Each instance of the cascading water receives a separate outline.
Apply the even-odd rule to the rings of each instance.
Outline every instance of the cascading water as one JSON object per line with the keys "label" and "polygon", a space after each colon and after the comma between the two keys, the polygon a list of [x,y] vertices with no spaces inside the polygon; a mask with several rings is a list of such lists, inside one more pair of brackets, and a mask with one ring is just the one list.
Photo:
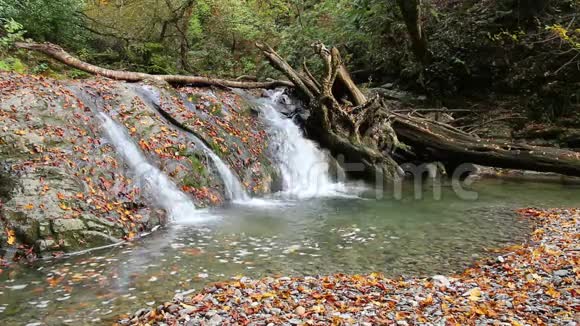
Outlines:
{"label": "cascading water", "polygon": [[313,142],[305,138],[300,128],[290,119],[285,117],[276,109],[283,94],[283,89],[268,93],[269,97],[258,100],[263,117],[269,127],[268,132],[270,136],[270,145],[276,162],[282,174],[283,182],[283,195],[300,198],[317,197],[344,195],[344,184],[333,182],[329,172],[329,160],[327,155]]}
{"label": "cascading water", "polygon": [[249,201],[250,197],[245,190],[241,183],[230,169],[223,161],[219,156],[214,153],[211,149],[195,136],[190,135],[192,140],[205,151],[207,155],[211,158],[215,165],[224,183],[226,190],[226,194],[228,198],[235,202],[242,202]]}
{"label": "cascading water", "polygon": [[194,143],[202,148],[204,152],[208,155],[213,162],[223,182],[226,189],[226,197],[235,202],[246,202],[251,200],[244,188],[238,179],[228,166],[223,161],[220,157],[216,154],[202,141],[194,134],[190,131],[180,126],[168,116],[162,113],[162,108],[160,102],[160,94],[155,88],[145,85],[139,89],[145,99],[149,101],[161,114],[169,123],[183,130]]}
{"label": "cascading water", "polygon": [[164,209],[171,218],[177,221],[190,221],[199,217],[194,204],[186,194],[180,191],[174,183],[161,171],[156,167],[149,163],[144,155],[130,137],[123,127],[112,120],[107,114],[100,112],[100,116],[103,122],[103,128],[109,140],[117,151],[123,158],[135,175],[137,179],[142,185],[144,189],[153,199],[158,206]]}

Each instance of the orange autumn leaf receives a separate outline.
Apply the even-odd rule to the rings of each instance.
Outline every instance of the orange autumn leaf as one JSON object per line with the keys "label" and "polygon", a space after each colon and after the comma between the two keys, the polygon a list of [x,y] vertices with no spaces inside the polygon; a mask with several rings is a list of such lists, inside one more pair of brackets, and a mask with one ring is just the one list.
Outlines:
{"label": "orange autumn leaf", "polygon": [[24,209],[29,210],[33,209],[34,207],[35,206],[31,203],[30,203],[26,205],[25,204]]}
{"label": "orange autumn leaf", "polygon": [[434,302],[433,297],[430,293],[428,296],[428,297],[421,301],[421,306],[426,306],[430,305]]}
{"label": "orange autumn leaf", "polygon": [[127,240],[131,240],[134,239],[135,235],[135,233],[133,232],[129,232],[127,236],[126,237]]}
{"label": "orange autumn leaf", "polygon": [[547,294],[551,297],[555,299],[560,297],[561,295],[561,293],[559,291],[555,290],[553,286],[550,286],[546,293]]}

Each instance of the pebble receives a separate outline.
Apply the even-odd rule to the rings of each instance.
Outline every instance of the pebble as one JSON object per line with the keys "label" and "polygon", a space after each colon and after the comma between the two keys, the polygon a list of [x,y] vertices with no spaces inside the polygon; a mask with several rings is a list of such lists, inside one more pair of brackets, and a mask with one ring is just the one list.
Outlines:
{"label": "pebble", "polygon": [[300,306],[298,306],[295,310],[295,312],[296,314],[301,316],[305,314],[306,313],[306,309],[304,307]]}
{"label": "pebble", "polygon": [[451,284],[448,278],[442,275],[436,275],[432,277],[433,280],[435,285],[439,287],[446,287],[446,288],[450,287]]}
{"label": "pebble", "polygon": [[223,318],[221,316],[216,314],[209,320],[208,326],[221,326]]}
{"label": "pebble", "polygon": [[569,272],[567,271],[569,270],[561,269],[563,270],[558,270],[554,272],[554,275],[559,277],[563,277],[562,278],[567,276]]}

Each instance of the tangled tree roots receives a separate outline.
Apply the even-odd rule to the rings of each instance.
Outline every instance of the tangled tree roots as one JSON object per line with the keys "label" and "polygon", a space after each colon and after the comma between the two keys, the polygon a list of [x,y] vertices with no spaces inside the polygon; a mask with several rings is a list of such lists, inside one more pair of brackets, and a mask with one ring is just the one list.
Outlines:
{"label": "tangled tree roots", "polygon": [[499,142],[483,139],[455,128],[447,124],[417,116],[399,114],[390,109],[387,103],[377,96],[368,100],[352,80],[341,59],[339,51],[335,48],[329,49],[318,41],[312,45],[314,52],[324,61],[325,71],[322,77],[317,81],[304,63],[302,72],[296,71],[270,47],[264,44],[257,44],[272,65],[286,75],[293,83],[298,91],[308,104],[311,114],[306,125],[309,136],[331,151],[335,156],[341,154],[350,162],[362,162],[367,168],[363,176],[367,178],[376,178],[378,174],[387,179],[391,179],[400,172],[399,165],[405,163],[442,162],[450,171],[464,163],[469,163],[497,167],[551,172],[580,177],[580,153],[565,150]]}

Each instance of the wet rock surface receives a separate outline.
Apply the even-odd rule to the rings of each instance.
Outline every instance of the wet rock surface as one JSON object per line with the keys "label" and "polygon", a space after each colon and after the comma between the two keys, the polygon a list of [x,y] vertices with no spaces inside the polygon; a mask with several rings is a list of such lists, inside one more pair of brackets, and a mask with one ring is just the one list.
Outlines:
{"label": "wet rock surface", "polygon": [[522,325],[529,324],[574,325],[577,311],[578,267],[574,252],[578,247],[578,230],[580,211],[575,209],[543,211],[525,208],[519,212],[523,217],[531,219],[538,224],[529,244],[511,246],[498,251],[498,257],[482,261],[458,275],[449,276],[437,275],[430,278],[407,278],[391,279],[375,273],[368,275],[350,275],[338,274],[330,276],[302,277],[270,277],[259,279],[239,277],[227,282],[216,283],[191,296],[180,296],[156,308],[141,310],[131,316],[118,320],[121,325],[155,324],[204,325],[216,324],[297,325],[303,324],[316,325],[338,324],[355,325],[395,324],[400,325],[431,324],[441,325],[450,324],[475,325],[498,324]]}
{"label": "wet rock surface", "polygon": [[188,133],[160,115],[159,110],[164,110],[205,142],[237,173],[248,191],[255,193],[268,192],[274,172],[262,150],[268,144],[260,122],[241,97],[230,92],[207,89],[185,88],[175,90],[167,85],[152,83],[123,83],[100,78],[81,81],[57,81],[40,77],[1,73],[0,78],[0,182],[0,248],[7,248],[4,259],[8,260],[23,254],[31,255],[47,251],[68,252],[131,239],[157,225],[165,224],[166,214],[153,206],[137,180],[105,137],[99,112],[103,112],[125,127],[131,137],[150,162],[170,177],[177,186],[191,197],[197,206],[217,205],[224,202],[224,184],[204,151],[195,145]]}

